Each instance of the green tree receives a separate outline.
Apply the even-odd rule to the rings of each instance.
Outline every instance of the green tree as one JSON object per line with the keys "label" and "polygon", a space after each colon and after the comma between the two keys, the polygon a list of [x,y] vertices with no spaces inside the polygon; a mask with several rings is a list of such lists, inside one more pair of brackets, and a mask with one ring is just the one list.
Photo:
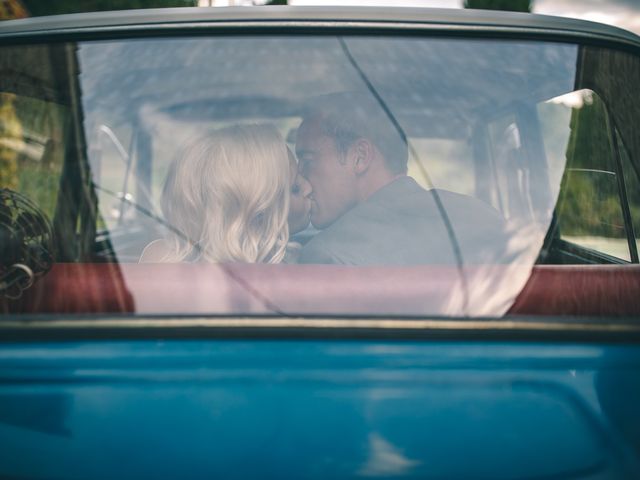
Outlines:
{"label": "green tree", "polygon": [[532,11],[534,0],[465,0],[464,7],[470,9],[501,10],[505,11],[528,12]]}
{"label": "green tree", "polygon": [[22,135],[22,126],[15,111],[15,95],[0,92],[0,188],[16,189],[18,182],[18,152],[24,145]]}
{"label": "green tree", "polygon": [[614,152],[609,133],[606,106],[594,93],[592,99],[579,108],[573,110],[570,123],[571,133],[566,153],[567,167],[563,184],[563,193],[558,214],[563,233],[573,235],[595,235],[613,238],[620,238],[624,236],[624,224],[618,190],[618,182],[614,160]]}

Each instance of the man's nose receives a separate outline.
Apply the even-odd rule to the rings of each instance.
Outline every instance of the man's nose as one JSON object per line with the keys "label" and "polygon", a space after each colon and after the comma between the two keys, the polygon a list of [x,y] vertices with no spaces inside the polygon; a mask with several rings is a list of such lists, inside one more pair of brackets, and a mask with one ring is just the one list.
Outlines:
{"label": "man's nose", "polygon": [[301,189],[303,197],[308,197],[311,195],[312,191],[312,187],[310,183],[306,178],[302,177],[302,189]]}

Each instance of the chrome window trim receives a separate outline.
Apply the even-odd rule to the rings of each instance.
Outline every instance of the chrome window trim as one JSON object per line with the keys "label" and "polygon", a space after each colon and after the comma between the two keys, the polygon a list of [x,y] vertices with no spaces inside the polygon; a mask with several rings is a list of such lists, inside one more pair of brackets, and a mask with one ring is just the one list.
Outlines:
{"label": "chrome window trim", "polygon": [[610,323],[603,323],[601,318],[563,317],[544,319],[537,317],[523,317],[507,319],[483,318],[478,319],[434,318],[279,317],[219,317],[187,316],[183,317],[155,316],[126,317],[110,316],[91,317],[87,316],[20,316],[14,315],[0,323],[0,342],[93,339],[222,339],[319,339],[341,340],[364,339],[407,340],[433,340],[464,339],[472,341],[561,341],[631,343],[640,343],[640,323],[634,318],[620,318]]}
{"label": "chrome window trim", "polygon": [[541,15],[483,11],[445,9],[326,7],[264,7],[256,8],[238,7],[234,8],[211,8],[154,9],[133,11],[101,12],[33,18],[0,22],[0,41],[40,41],[68,39],[72,36],[108,37],[169,35],[234,29],[271,31],[280,29],[311,31],[319,29],[349,30],[353,33],[362,33],[369,29],[399,31],[415,30],[424,33],[482,36],[490,35],[509,36],[516,38],[551,38],[568,41],[579,40],[612,42],[640,50],[640,36],[619,28],[587,21]]}

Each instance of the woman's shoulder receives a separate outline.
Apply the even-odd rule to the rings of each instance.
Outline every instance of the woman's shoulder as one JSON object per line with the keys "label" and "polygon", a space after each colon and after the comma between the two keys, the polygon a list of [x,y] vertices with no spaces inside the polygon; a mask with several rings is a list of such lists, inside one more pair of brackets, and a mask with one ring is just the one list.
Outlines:
{"label": "woman's shoulder", "polygon": [[298,263],[298,261],[302,247],[300,243],[293,241],[287,243],[284,257],[281,263],[292,264]]}
{"label": "woman's shoulder", "polygon": [[149,243],[144,249],[139,259],[139,263],[157,263],[162,262],[169,252],[170,250],[168,243],[165,239],[158,239]]}

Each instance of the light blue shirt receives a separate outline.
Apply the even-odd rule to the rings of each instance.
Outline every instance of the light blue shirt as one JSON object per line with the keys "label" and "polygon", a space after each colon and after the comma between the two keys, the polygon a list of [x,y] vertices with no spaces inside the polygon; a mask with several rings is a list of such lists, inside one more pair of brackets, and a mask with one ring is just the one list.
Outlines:
{"label": "light blue shirt", "polygon": [[[366,265],[457,265],[456,257],[460,256],[463,264],[492,263],[504,252],[506,241],[503,218],[492,207],[473,197],[444,190],[425,190],[411,177],[406,176],[395,180],[376,192],[372,196],[349,211],[309,241],[300,252],[299,263]],[[451,226],[454,242],[436,202],[437,194]]]}

